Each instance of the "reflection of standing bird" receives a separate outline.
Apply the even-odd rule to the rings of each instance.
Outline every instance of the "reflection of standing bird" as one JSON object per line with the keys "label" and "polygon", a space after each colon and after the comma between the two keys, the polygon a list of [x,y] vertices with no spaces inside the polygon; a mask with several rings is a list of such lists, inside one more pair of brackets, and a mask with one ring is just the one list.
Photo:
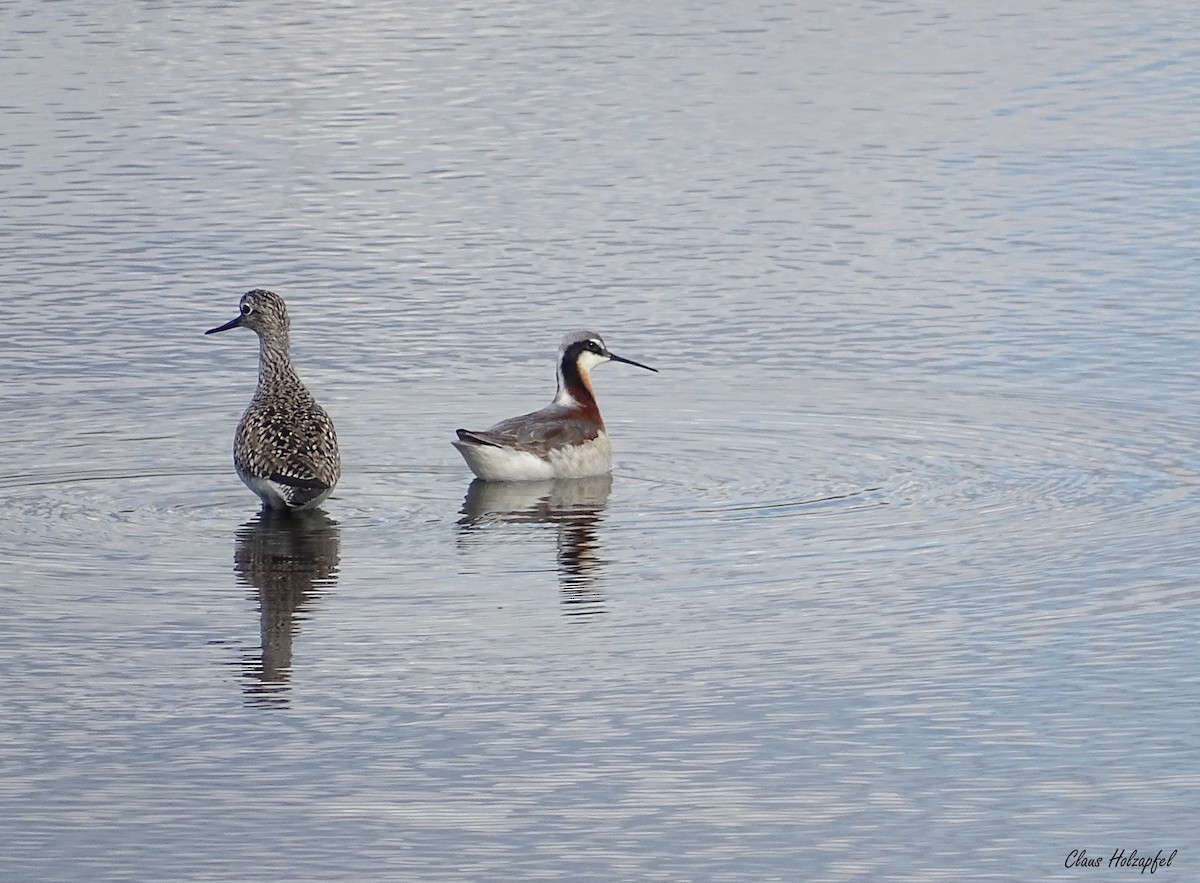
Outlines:
{"label": "reflection of standing bird", "polygon": [[658,370],[610,353],[599,335],[585,331],[567,334],[562,340],[558,354],[558,383],[556,396],[550,405],[538,411],[505,420],[485,431],[457,430],[458,440],[453,443],[476,475],[486,481],[514,481],[588,477],[608,473],[612,467],[611,444],[592,389],[589,370],[610,359],[654,371]]}
{"label": "reflection of standing bird", "polygon": [[304,385],[291,364],[289,345],[289,319],[283,298],[272,292],[256,288],[241,297],[239,315],[228,323],[204,332],[209,335],[242,326],[252,329],[260,339],[259,376],[256,392],[236,429],[234,443],[234,464],[240,479],[261,498],[266,509],[307,509],[317,506],[330,495],[340,475],[340,456],[333,422]]}
{"label": "reflection of standing bird", "polygon": [[287,514],[265,510],[253,520],[241,526],[237,532],[233,567],[240,581],[256,590],[260,608],[261,660],[255,660],[250,667],[257,684],[250,693],[277,693],[287,683],[291,669],[293,636],[297,619],[314,597],[335,585],[340,554],[339,526],[322,511]]}

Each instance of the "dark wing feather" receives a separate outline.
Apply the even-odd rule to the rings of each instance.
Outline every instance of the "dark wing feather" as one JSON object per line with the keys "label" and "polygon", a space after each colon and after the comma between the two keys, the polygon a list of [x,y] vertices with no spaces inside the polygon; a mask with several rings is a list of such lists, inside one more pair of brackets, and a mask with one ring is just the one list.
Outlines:
{"label": "dark wing feather", "polygon": [[603,426],[580,409],[552,405],[541,410],[502,421],[485,431],[458,430],[458,437],[462,443],[509,448],[542,456],[557,448],[584,443],[597,437]]}
{"label": "dark wing feather", "polygon": [[304,480],[276,473],[270,476],[271,480],[279,485],[278,489],[289,507],[297,508],[305,505],[329,490],[329,486],[316,479]]}

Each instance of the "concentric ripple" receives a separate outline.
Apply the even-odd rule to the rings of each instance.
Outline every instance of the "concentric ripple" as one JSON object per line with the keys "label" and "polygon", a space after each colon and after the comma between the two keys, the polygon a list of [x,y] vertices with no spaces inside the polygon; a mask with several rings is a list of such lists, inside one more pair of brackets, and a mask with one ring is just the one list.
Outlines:
{"label": "concentric ripple", "polygon": [[[1193,480],[1186,427],[1146,423],[1101,408],[973,397],[910,397],[901,408],[869,397],[831,409],[788,412],[778,408],[687,423],[673,430],[669,458],[654,450],[644,425],[614,426],[619,459],[597,534],[602,546],[610,536],[652,561],[701,567],[709,555],[765,546],[767,557],[782,561],[795,556],[797,542],[814,538],[857,559],[907,549],[980,545],[976,554],[1018,556],[1028,566],[1055,554],[1047,531],[1086,530],[1092,542],[1114,548],[1140,537],[1152,542],[1156,514],[1168,518]],[[0,536],[16,555],[35,557],[86,548],[133,555],[149,543],[172,543],[186,560],[189,536],[220,537],[256,509],[256,502],[222,466],[199,470],[59,469],[8,476],[0,487]],[[362,537],[365,549],[383,554],[401,529],[412,543],[441,543],[461,517],[469,478],[461,468],[407,464],[350,468],[327,508],[346,530]]]}
{"label": "concentric ripple", "polygon": [[[1072,404],[970,395],[906,396],[895,394],[851,398],[840,408],[787,413],[778,408],[678,425],[672,433],[672,455],[668,470],[654,456],[636,453],[643,438],[627,439],[619,470],[634,510],[612,529],[649,532],[649,541],[700,573],[716,559],[756,556],[755,578],[784,582],[795,577],[795,561],[817,558],[827,570],[851,567],[897,570],[920,558],[927,577],[963,578],[963,560],[976,562],[971,569],[1015,580],[1061,565],[1067,538],[1087,545],[1089,573],[1111,566],[1135,544],[1153,546],[1156,534],[1178,530],[1181,488],[1193,484],[1186,427],[1146,422],[1096,403]],[[704,535],[704,543],[686,541],[687,536]]]}

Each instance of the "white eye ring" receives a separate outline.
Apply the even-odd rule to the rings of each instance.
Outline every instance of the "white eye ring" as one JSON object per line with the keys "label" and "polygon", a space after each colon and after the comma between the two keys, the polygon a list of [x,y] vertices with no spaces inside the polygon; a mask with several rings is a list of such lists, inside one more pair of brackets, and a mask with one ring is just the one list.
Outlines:
{"label": "white eye ring", "polygon": [[240,310],[243,316],[249,316],[253,311],[253,307],[247,303],[242,303]]}

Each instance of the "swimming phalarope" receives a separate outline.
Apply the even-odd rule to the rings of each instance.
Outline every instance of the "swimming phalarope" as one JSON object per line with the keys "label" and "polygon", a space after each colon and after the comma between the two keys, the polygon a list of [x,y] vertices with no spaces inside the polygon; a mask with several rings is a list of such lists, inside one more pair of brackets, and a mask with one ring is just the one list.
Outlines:
{"label": "swimming phalarope", "polygon": [[229,322],[204,333],[211,334],[245,326],[258,334],[260,346],[258,387],[234,434],[234,465],[241,480],[260,497],[266,509],[294,510],[314,508],[330,495],[340,475],[340,457],[334,425],[325,411],[314,399],[292,367],[289,350],[289,320],[283,298],[268,290],[254,289],[241,296],[239,315]]}
{"label": "swimming phalarope", "polygon": [[596,365],[609,360],[621,362],[653,371],[657,369],[611,354],[599,335],[586,331],[567,333],[558,350],[557,393],[551,404],[538,411],[505,420],[484,431],[457,430],[458,440],[453,443],[476,475],[486,481],[518,481],[589,477],[610,472],[612,465],[611,445],[592,388],[588,371]]}

